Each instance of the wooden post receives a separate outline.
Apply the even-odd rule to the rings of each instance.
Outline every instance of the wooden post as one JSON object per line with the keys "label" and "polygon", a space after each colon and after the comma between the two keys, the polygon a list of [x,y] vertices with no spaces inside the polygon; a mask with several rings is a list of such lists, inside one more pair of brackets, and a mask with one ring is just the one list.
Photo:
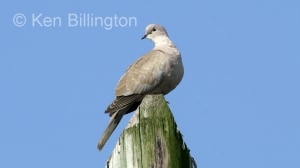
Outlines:
{"label": "wooden post", "polygon": [[190,156],[189,150],[183,140],[182,135],[177,127],[172,114],[163,95],[147,95],[141,104],[135,112],[128,125],[123,132],[113,151],[111,157],[107,160],[106,168],[197,168],[194,158]]}

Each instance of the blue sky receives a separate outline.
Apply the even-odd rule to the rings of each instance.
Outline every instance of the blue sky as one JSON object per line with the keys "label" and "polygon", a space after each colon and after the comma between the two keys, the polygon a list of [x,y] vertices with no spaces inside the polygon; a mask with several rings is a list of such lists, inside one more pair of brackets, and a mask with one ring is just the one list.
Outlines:
{"label": "blue sky", "polygon": [[[145,26],[151,23],[158,23],[166,27],[170,37],[181,51],[185,68],[185,75],[183,80],[175,90],[166,96],[176,121],[193,156],[201,168],[265,168],[300,167],[300,77],[300,2],[295,0],[248,0],[244,1],[232,0],[223,1],[219,0],[191,2],[176,2],[170,7],[167,2],[152,1],[147,3],[137,2],[129,2],[61,1],[46,1],[40,2],[11,0],[1,5],[1,23],[0,34],[2,38],[0,54],[0,134],[0,167],[63,168],[103,167],[113,148],[132,114],[126,116],[101,152],[96,150],[97,141],[110,118],[103,113],[107,106],[114,98],[114,89],[120,77],[128,66],[141,55],[152,49],[153,45],[149,40],[140,40],[144,32]],[[126,25],[122,27],[114,24],[109,31],[103,26],[88,26],[84,27],[67,25],[69,13],[78,14],[92,14],[97,17],[108,18],[117,16],[124,19],[135,16],[137,24],[132,26]],[[39,25],[32,16],[41,15],[44,24]],[[61,18],[61,24],[51,22],[54,18]],[[26,23],[20,16],[26,16]]]}

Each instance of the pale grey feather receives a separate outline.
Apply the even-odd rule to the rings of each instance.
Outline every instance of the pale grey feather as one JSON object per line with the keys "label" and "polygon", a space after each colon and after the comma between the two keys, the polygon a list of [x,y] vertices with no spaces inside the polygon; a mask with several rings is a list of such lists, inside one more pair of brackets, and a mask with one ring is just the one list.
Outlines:
{"label": "pale grey feather", "polygon": [[164,61],[161,61],[165,55],[162,51],[152,50],[152,51],[142,57],[132,65],[130,66],[126,72],[122,77],[119,82],[116,89],[116,96],[126,96],[134,94],[145,94],[149,93],[159,86],[162,81],[167,74],[163,71],[165,66]]}

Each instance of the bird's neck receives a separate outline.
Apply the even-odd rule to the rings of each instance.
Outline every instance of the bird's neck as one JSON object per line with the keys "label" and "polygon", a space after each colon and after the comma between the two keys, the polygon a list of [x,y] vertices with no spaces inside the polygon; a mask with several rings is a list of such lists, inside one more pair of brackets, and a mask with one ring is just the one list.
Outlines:
{"label": "bird's neck", "polygon": [[153,38],[153,43],[154,41],[155,45],[154,49],[161,48],[161,47],[165,47],[176,48],[175,44],[167,37],[163,36],[164,37],[158,37],[154,39]]}
{"label": "bird's neck", "polygon": [[153,50],[158,50],[162,51],[166,53],[169,53],[166,55],[171,56],[177,59],[178,55],[180,58],[180,53],[178,49],[176,47],[174,43],[167,37],[165,38],[155,39],[155,41],[153,40],[155,44],[155,48],[154,46]]}

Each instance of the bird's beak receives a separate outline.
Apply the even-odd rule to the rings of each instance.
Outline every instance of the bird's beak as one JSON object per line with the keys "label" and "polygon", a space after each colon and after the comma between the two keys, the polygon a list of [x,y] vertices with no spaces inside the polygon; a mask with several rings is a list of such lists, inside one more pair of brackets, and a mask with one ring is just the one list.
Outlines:
{"label": "bird's beak", "polygon": [[142,40],[146,38],[148,34],[146,34],[141,38]]}

